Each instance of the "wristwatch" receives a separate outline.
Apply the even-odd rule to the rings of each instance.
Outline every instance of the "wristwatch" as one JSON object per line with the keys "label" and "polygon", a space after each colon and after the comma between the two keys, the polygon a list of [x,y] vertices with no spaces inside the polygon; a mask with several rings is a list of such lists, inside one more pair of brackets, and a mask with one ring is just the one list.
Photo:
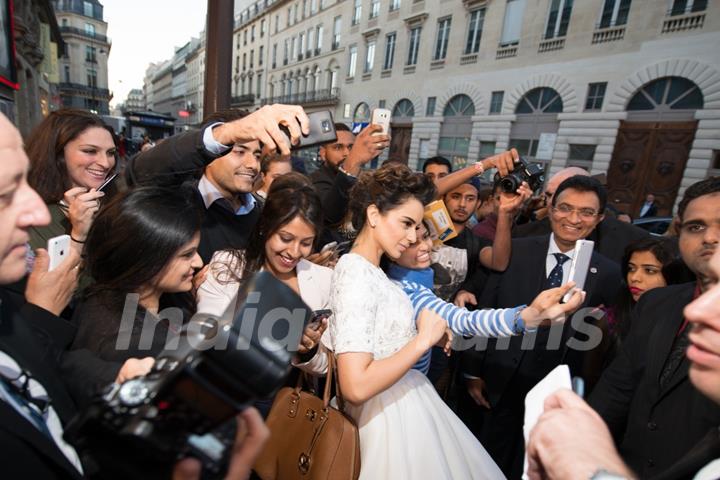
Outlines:
{"label": "wristwatch", "polygon": [[594,472],[589,478],[589,480],[630,480],[626,476],[611,472],[603,468],[600,468]]}

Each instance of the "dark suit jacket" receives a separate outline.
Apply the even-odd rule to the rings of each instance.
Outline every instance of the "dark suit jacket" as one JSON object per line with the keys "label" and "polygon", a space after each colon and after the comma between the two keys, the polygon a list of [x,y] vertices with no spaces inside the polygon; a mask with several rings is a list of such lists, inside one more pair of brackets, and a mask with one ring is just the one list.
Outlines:
{"label": "dark suit jacket", "polygon": [[[584,355],[576,354],[566,347],[568,340],[588,330],[587,326],[575,328],[569,320],[563,327],[561,349],[548,352],[540,342],[531,350],[521,349],[523,341],[527,342],[534,338],[533,334],[511,337],[507,348],[508,339],[490,339],[484,352],[466,352],[463,356],[463,371],[468,374],[485,379],[488,400],[492,406],[498,402],[509,387],[515,397],[525,392],[563,361],[570,363],[574,374],[582,374]],[[507,308],[530,303],[544,288],[546,280],[546,259],[550,236],[513,239],[512,256],[508,267],[504,273],[492,272],[478,304],[484,307]],[[587,294],[584,306],[610,305],[615,301],[620,285],[620,269],[616,264],[594,252],[585,286]],[[539,328],[537,336],[539,341],[550,328]],[[576,326],[581,323],[581,316],[575,318]]]}
{"label": "dark suit jacket", "polygon": [[[12,357],[45,387],[52,400],[52,404],[63,424],[74,414],[74,406],[63,386],[55,366],[61,349],[71,341],[74,331],[62,320],[46,311],[31,305],[20,306],[20,302],[5,292],[0,292],[0,349]],[[74,479],[81,478],[79,474],[53,442],[45,435],[39,431],[5,402],[0,402],[0,458],[3,479]]]}
{"label": "dark suit jacket", "polygon": [[[650,233],[640,228],[607,216],[586,239],[595,241],[595,251],[610,259],[620,264],[624,253],[625,247],[634,241],[648,237]],[[549,234],[552,231],[549,220],[546,216],[544,219],[515,227],[512,233],[513,237],[525,237]]]}
{"label": "dark suit jacket", "polygon": [[692,299],[696,284],[690,283],[655,289],[643,295],[633,313],[631,330],[615,359],[603,374],[589,401],[607,423],[626,462],[644,479],[658,475],[678,460],[704,437],[709,430],[720,425],[720,407],[699,392],[690,382],[688,376],[689,361],[685,358],[663,391],[659,387],[659,377],[680,327],[684,320],[683,309]]}
{"label": "dark suit jacket", "polygon": [[348,208],[349,192],[352,187],[356,182],[355,178],[341,172],[336,172],[323,163],[320,168],[311,174],[310,178],[321,200],[323,210],[324,220],[327,225],[335,225],[343,221]]}
{"label": "dark suit jacket", "polygon": [[[640,215],[640,218],[644,218],[653,217],[657,215],[657,207],[655,203],[652,203],[646,213],[644,215]],[[642,207],[641,205],[641,210],[639,211],[642,211]]]}

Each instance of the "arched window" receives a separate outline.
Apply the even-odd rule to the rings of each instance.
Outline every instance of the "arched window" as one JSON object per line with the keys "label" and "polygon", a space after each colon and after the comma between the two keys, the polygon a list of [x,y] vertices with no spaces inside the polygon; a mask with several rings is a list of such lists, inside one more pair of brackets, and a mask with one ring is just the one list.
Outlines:
{"label": "arched window", "polygon": [[471,99],[467,95],[461,94],[453,97],[446,105],[444,109],[443,116],[447,117],[456,116],[471,116],[475,114],[475,106]]}
{"label": "arched window", "polygon": [[414,106],[410,100],[406,99],[402,99],[397,102],[392,112],[392,118],[408,118],[414,116]]}
{"label": "arched window", "polygon": [[370,122],[370,109],[367,103],[361,102],[356,108],[353,117],[353,121],[358,123],[363,122]]}
{"label": "arched window", "polygon": [[475,106],[472,100],[467,95],[459,94],[450,99],[444,108],[443,113],[444,118],[441,128],[437,154],[451,159],[454,169],[460,168],[464,167],[467,163],[472,127],[472,117],[475,113]]}
{"label": "arched window", "polygon": [[674,110],[693,110],[702,109],[704,105],[704,101],[702,93],[697,85],[691,81],[687,79],[679,77],[665,77],[648,83],[639,89],[631,99],[627,106],[627,111],[646,111],[657,110],[661,111]]}
{"label": "arched window", "polygon": [[548,159],[535,159],[541,134],[557,134],[559,127],[559,122],[556,115],[563,112],[563,100],[557,91],[549,87],[538,87],[529,91],[521,98],[516,107],[517,120],[512,125],[510,135],[509,147],[516,148],[519,154],[528,159],[541,163],[548,162]]}
{"label": "arched window", "polygon": [[554,89],[546,87],[540,87],[529,91],[518,103],[515,112],[517,114],[563,113],[563,103],[561,97]]}

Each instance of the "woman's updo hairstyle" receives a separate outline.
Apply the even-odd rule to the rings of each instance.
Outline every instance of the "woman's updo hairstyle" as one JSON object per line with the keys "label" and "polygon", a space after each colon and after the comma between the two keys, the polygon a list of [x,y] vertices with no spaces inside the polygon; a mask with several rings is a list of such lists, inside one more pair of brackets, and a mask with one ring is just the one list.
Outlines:
{"label": "woman's updo hairstyle", "polygon": [[414,172],[404,164],[388,163],[373,172],[364,172],[360,174],[357,182],[350,191],[350,200],[349,207],[351,214],[352,225],[358,232],[362,229],[366,221],[366,213],[368,206],[375,205],[382,215],[399,206],[411,198],[415,198],[425,206],[432,201],[436,195],[435,185],[428,177],[421,173]]}

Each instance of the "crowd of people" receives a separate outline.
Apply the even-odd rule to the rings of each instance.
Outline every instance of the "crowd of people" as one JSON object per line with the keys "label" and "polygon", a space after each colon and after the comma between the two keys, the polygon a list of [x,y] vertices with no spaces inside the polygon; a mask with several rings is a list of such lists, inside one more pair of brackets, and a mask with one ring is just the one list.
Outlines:
{"label": "crowd of people", "polygon": [[[216,112],[200,128],[172,136],[118,164],[118,139],[94,114],[70,109],[52,112],[23,142],[14,126],[0,114],[0,364],[0,449],[6,478],[103,478],[107,473],[62,434],[75,414],[88,408],[104,386],[146,375],[169,341],[197,314],[219,317],[239,311],[238,292],[258,272],[265,271],[294,291],[312,311],[330,311],[330,316],[304,328],[291,366],[320,382],[334,357],[346,413],[358,426],[361,461],[360,479],[421,478],[472,479],[522,478],[525,463],[529,478],[718,478],[720,474],[720,251],[720,177],[707,178],[687,188],[678,206],[673,236],[652,236],[612,214],[604,185],[581,168],[559,170],[535,193],[525,181],[514,192],[478,181],[485,171],[496,170],[500,179],[513,171],[519,159],[516,150],[502,152],[455,171],[444,157],[427,158],[420,173],[392,160],[374,171],[366,167],[391,144],[380,126],[370,125],[356,135],[345,125],[335,124],[337,139],[319,147],[320,167],[309,176],[294,170],[290,150],[309,129],[307,114],[299,106],[270,105],[251,113],[235,110]],[[253,465],[270,433],[263,422],[274,399],[262,398],[240,413],[226,478],[251,478]],[[551,395],[528,438],[523,433],[526,394],[561,363],[584,382],[586,399],[563,389]],[[581,290],[570,279],[570,267],[581,239],[595,241],[587,278]],[[444,202],[455,235],[441,242],[426,218],[426,206],[437,200]],[[48,239],[65,234],[70,235],[70,250],[60,266],[49,270]],[[201,462],[186,457],[167,467],[168,478],[201,478]],[[655,207],[649,195],[640,215],[648,215]],[[149,321],[154,335],[144,335]]]}

